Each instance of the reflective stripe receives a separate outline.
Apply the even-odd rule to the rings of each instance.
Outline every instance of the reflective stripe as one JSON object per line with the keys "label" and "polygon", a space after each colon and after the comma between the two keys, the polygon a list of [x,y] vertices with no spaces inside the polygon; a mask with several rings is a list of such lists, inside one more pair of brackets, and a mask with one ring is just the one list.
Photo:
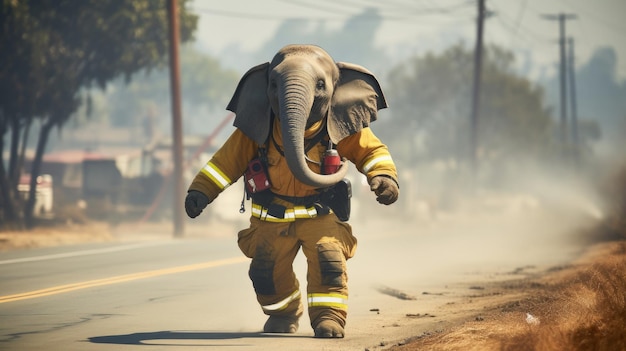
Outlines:
{"label": "reflective stripe", "polygon": [[370,170],[375,166],[382,163],[393,163],[392,157],[389,155],[381,155],[383,156],[379,156],[367,161],[363,167],[362,172],[366,173]]}
{"label": "reflective stripe", "polygon": [[308,307],[332,307],[340,309],[347,310],[347,303],[348,297],[344,295],[333,293],[313,293],[308,295]]}
{"label": "reflective stripe", "polygon": [[313,218],[317,217],[317,211],[315,207],[296,206],[293,208],[289,208],[285,210],[284,218],[275,217],[268,214],[268,209],[258,204],[252,203],[252,215],[264,221],[273,222],[292,222],[299,218]]}
{"label": "reflective stripe", "polygon": [[231,184],[231,180],[216,166],[211,162],[209,161],[204,167],[201,172],[209,177],[215,184],[219,186],[222,190],[226,188]]}
{"label": "reflective stripe", "polygon": [[301,295],[300,291],[296,289],[296,291],[286,298],[274,304],[263,306],[261,307],[265,311],[277,311],[285,309],[290,303],[296,300],[300,299]]}

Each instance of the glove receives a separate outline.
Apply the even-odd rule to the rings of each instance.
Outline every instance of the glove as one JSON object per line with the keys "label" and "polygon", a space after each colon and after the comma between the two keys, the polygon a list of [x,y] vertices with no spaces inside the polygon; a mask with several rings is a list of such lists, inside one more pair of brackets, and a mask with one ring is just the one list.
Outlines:
{"label": "glove", "polygon": [[202,192],[194,190],[189,190],[185,200],[185,209],[187,214],[190,218],[194,218],[201,214],[203,210],[210,202],[209,198],[204,194]]}
{"label": "glove", "polygon": [[398,199],[399,193],[399,188],[396,182],[392,178],[385,176],[376,176],[371,179],[370,184],[370,190],[374,192],[377,196],[376,200],[382,204],[389,205],[393,203]]}

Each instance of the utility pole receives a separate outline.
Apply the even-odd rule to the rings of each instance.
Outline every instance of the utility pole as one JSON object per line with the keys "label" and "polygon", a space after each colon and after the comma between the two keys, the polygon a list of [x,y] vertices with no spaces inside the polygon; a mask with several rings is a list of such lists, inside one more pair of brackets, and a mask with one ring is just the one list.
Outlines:
{"label": "utility pole", "polygon": [[179,44],[179,29],[177,0],[167,0],[168,10],[170,47],[169,51],[172,116],[172,142],[173,164],[172,174],[173,186],[173,233],[175,237],[181,237],[184,235],[183,208],[184,199],[183,184],[183,158],[182,135],[182,115],[180,85]]}
{"label": "utility pole", "polygon": [[567,77],[566,60],[566,31],[565,29],[566,21],[570,19],[575,19],[578,17],[574,14],[569,14],[561,13],[557,15],[542,15],[543,18],[549,20],[555,20],[559,21],[559,33],[560,55],[560,134],[560,139],[564,146],[567,142],[567,110],[566,81]]}
{"label": "utility pole", "polygon": [[577,106],[577,94],[575,78],[575,60],[574,39],[571,37],[568,38],[569,50],[569,60],[568,64],[569,72],[569,86],[571,109],[571,123],[572,141],[574,157],[574,162],[577,164],[579,160],[579,144]]}
{"label": "utility pole", "polygon": [[473,88],[472,95],[471,123],[470,148],[470,159],[472,171],[476,176],[477,168],[478,130],[480,103],[481,78],[482,66],[483,36],[483,27],[485,15],[485,0],[477,0],[478,9],[475,50],[474,55]]}

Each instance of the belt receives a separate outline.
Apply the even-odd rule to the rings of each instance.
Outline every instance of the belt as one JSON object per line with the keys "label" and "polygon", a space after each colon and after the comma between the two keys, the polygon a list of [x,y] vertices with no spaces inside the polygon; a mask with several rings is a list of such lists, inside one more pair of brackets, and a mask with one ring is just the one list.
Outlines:
{"label": "belt", "polygon": [[295,206],[292,208],[285,208],[281,206],[277,206],[278,209],[270,207],[266,207],[252,202],[252,216],[268,222],[292,222],[298,219],[314,218],[319,215],[328,214],[329,210],[326,208],[319,205],[305,206]]}

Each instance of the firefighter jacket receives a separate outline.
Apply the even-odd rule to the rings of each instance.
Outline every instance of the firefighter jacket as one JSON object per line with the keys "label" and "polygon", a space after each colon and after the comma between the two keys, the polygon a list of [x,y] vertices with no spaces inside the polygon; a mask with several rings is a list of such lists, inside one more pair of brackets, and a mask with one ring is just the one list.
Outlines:
{"label": "firefighter jacket", "polygon": [[[223,145],[197,174],[189,188],[203,193],[212,201],[225,189],[238,180],[244,173],[250,161],[258,156],[260,147],[266,147],[269,178],[272,186],[271,191],[276,194],[286,197],[308,197],[318,194],[317,190],[313,187],[303,183],[296,179],[289,169],[282,151],[282,133],[278,123],[274,123],[270,141],[265,145],[259,145],[237,128]],[[356,165],[357,169],[367,177],[368,182],[374,177],[380,175],[388,176],[397,182],[397,171],[388,149],[374,134],[370,128],[367,127],[341,140],[336,147],[340,156],[347,159]],[[316,213],[310,208],[303,208],[287,201],[277,198],[276,202],[290,209],[285,218],[290,219],[315,217]],[[322,143],[318,143],[307,151],[307,158],[311,161],[308,166],[315,172],[320,174],[320,167],[319,163],[326,148]],[[316,134],[320,128],[326,128],[325,124],[320,121],[305,131],[305,143]],[[261,214],[263,209],[253,201],[252,213],[255,217],[264,218]]]}

